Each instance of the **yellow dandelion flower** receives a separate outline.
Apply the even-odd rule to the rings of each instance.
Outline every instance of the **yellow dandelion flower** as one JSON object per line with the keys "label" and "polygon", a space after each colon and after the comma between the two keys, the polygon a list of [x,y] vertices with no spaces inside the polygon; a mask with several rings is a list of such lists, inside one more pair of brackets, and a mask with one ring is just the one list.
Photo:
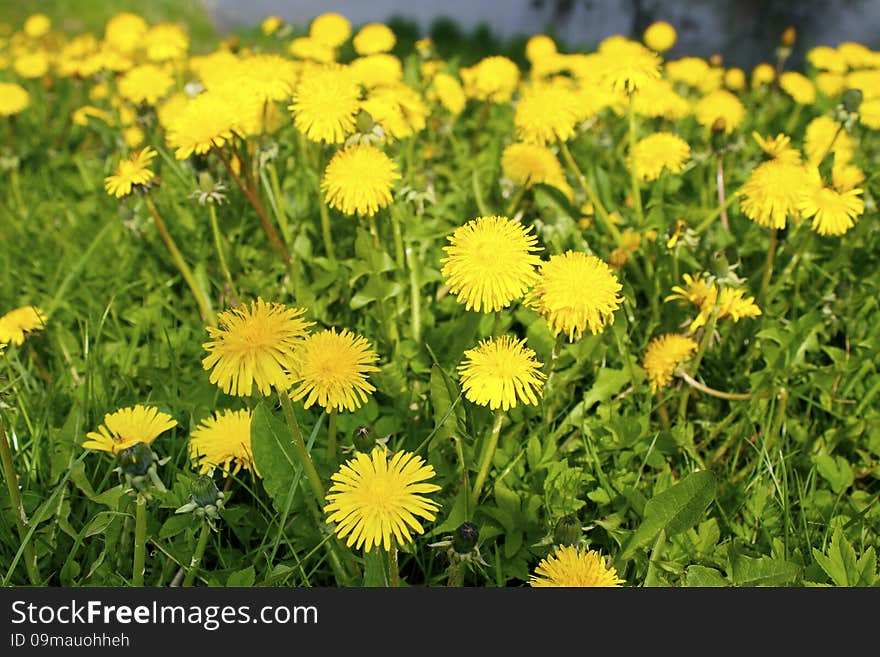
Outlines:
{"label": "yellow dandelion flower", "polygon": [[674,121],[681,119],[688,115],[691,111],[690,103],[676,92],[669,80],[661,78],[647,83],[634,92],[631,97],[633,110],[637,115],[654,118],[663,118]]}
{"label": "yellow dandelion flower", "polygon": [[519,340],[510,336],[499,337],[481,340],[476,347],[465,351],[464,359],[457,369],[465,396],[470,401],[481,406],[487,406],[492,410],[501,409],[506,411],[518,404],[536,405],[543,392],[545,375],[541,370],[543,364],[536,359],[535,351],[525,346],[526,339]]}
{"label": "yellow dandelion flower", "polygon": [[763,137],[756,131],[753,131],[752,136],[761,148],[765,154],[774,159],[780,159],[795,163],[799,163],[801,158],[799,151],[790,147],[791,137],[779,132],[775,137],[771,136]]}
{"label": "yellow dandelion flower", "polygon": [[550,555],[541,561],[530,578],[529,583],[531,587],[618,587],[626,582],[620,579],[615,568],[606,563],[606,558],[596,551],[579,546],[558,545]]}
{"label": "yellow dandelion flower", "polygon": [[640,140],[636,143],[633,153],[633,161],[637,175],[642,180],[652,181],[658,179],[661,173],[665,169],[672,173],[678,173],[682,171],[690,158],[691,152],[690,145],[678,136],[667,132],[658,132]]}
{"label": "yellow dandelion flower", "polygon": [[397,83],[369,89],[367,98],[361,102],[361,108],[371,116],[374,122],[380,126],[385,135],[387,141],[408,137],[424,129],[429,111],[420,94],[410,86],[402,83]]}
{"label": "yellow dandelion flower", "polygon": [[862,44],[848,41],[838,44],[837,49],[838,53],[842,56],[849,68],[854,69],[869,67],[876,63],[873,57],[871,50]]}
{"label": "yellow dandelion flower", "polygon": [[495,215],[475,218],[457,229],[448,237],[449,245],[442,247],[446,254],[441,260],[442,266],[441,274],[450,286],[450,290],[467,309],[479,312],[495,312],[510,305],[514,301],[522,297],[537,278],[536,268],[540,263],[540,258],[533,253],[540,250],[536,236],[530,233],[532,226],[527,227],[506,217]]}
{"label": "yellow dandelion flower", "polygon": [[673,300],[678,300],[695,305],[698,309],[707,305],[714,307],[717,295],[717,290],[716,285],[701,275],[696,277],[686,273],[682,277],[684,281],[684,286],[674,286],[670,289],[673,293],[664,298],[664,303]]}
{"label": "yellow dandelion flower", "polygon": [[312,21],[309,31],[309,37],[319,43],[323,44],[332,48],[336,48],[346,41],[351,35],[351,24],[345,17],[337,13],[329,12],[318,16]]}
{"label": "yellow dandelion flower", "polygon": [[702,58],[689,56],[666,62],[665,67],[666,73],[669,79],[675,82],[680,82],[698,89],[709,74],[711,68],[708,62]]}
{"label": "yellow dandelion flower", "polygon": [[494,55],[487,57],[470,67],[461,68],[460,73],[464,86],[465,93],[469,98],[496,103],[505,103],[510,102],[520,80],[520,71],[516,64],[507,57]]}
{"label": "yellow dandelion flower", "polygon": [[127,159],[121,161],[117,166],[113,175],[104,178],[105,190],[108,194],[117,198],[122,198],[130,194],[134,187],[147,185],[154,177],[154,173],[148,168],[157,152],[148,146],[142,150],[134,153]]}
{"label": "yellow dandelion flower", "polygon": [[25,21],[23,26],[23,30],[26,35],[31,38],[38,39],[48,34],[51,28],[51,21],[48,16],[42,13],[36,13],[29,16]]}
{"label": "yellow dandelion flower", "polygon": [[817,89],[826,96],[831,97],[842,94],[846,89],[846,79],[842,74],[827,72],[821,72],[816,75],[815,82]]}
{"label": "yellow dandelion flower", "polygon": [[848,66],[845,58],[837,49],[827,46],[817,46],[809,50],[806,54],[806,60],[817,69],[834,73],[841,74],[846,73]]}
{"label": "yellow dandelion flower", "polygon": [[86,127],[89,123],[89,119],[93,118],[105,123],[109,123],[110,117],[106,110],[90,105],[85,105],[76,109],[71,115],[71,122],[75,125]]}
{"label": "yellow dandelion flower", "polygon": [[143,37],[149,29],[147,22],[139,15],[129,12],[117,12],[106,22],[104,33],[104,41],[114,49],[124,53],[130,53],[140,47]]}
{"label": "yellow dandelion flower", "polygon": [[548,261],[543,262],[534,289],[528,297],[529,304],[545,318],[553,335],[565,334],[570,342],[587,330],[594,334],[601,332],[607,324],[613,323],[615,313],[623,299],[618,294],[623,287],[609,266],[597,257],[580,252],[569,251],[559,255],[552,255]]}
{"label": "yellow dandelion flower", "polygon": [[698,101],[694,107],[694,113],[697,120],[704,127],[711,130],[721,125],[726,134],[732,133],[742,122],[745,116],[745,108],[737,96],[727,90],[719,89],[708,94]]}
{"label": "yellow dandelion flower", "polygon": [[160,411],[154,407],[139,404],[132,407],[123,408],[104,416],[103,423],[97,430],[86,434],[87,440],[82,443],[83,448],[116,454],[139,443],[151,444],[161,433],[176,426],[178,422],[170,415]]}
{"label": "yellow dandelion flower", "polygon": [[691,358],[698,348],[696,341],[689,337],[677,334],[665,334],[652,338],[647,347],[643,361],[643,365],[653,393],[672,382],[674,373],[677,367]]}
{"label": "yellow dandelion flower", "polygon": [[15,83],[0,82],[0,116],[10,116],[19,113],[28,107],[30,100],[29,93],[22,87]]}
{"label": "yellow dandelion flower", "polygon": [[350,65],[353,80],[369,88],[385,85],[392,85],[401,81],[403,77],[403,67],[401,61],[394,55],[387,53],[377,53],[359,57],[353,60]]}
{"label": "yellow dandelion flower", "polygon": [[643,39],[646,45],[653,50],[660,53],[664,52],[670,49],[675,45],[677,37],[676,31],[672,25],[665,21],[658,21],[649,25],[645,30],[643,35]]}
{"label": "yellow dandelion flower", "polygon": [[345,329],[338,333],[332,328],[308,336],[297,348],[291,368],[290,383],[293,388],[289,394],[294,401],[305,399],[304,407],[308,408],[315,403],[324,408],[326,412],[347,410],[354,411],[368,401],[368,395],[376,389],[367,379],[368,373],[381,371],[373,364],[378,360],[378,356],[365,338]]}
{"label": "yellow dandelion flower", "polygon": [[31,79],[43,77],[48,72],[50,65],[50,59],[49,54],[44,50],[40,49],[26,52],[16,57],[13,63],[13,70],[20,76],[24,78]]}
{"label": "yellow dandelion flower", "polygon": [[811,228],[819,234],[839,236],[844,234],[855,225],[864,210],[864,201],[861,197],[862,189],[856,188],[841,192],[819,184],[803,191],[798,204],[798,208],[805,219],[811,219]]}
{"label": "yellow dandelion flower", "polygon": [[456,116],[464,110],[466,103],[466,97],[463,89],[459,81],[453,76],[444,72],[437,72],[431,81],[433,94],[444,108],[452,114]]}
{"label": "yellow dandelion flower", "polygon": [[762,62],[755,66],[752,71],[751,84],[752,88],[756,89],[763,85],[767,85],[773,82],[776,76],[775,70],[773,66],[765,62]]}
{"label": "yellow dandelion flower", "polygon": [[221,468],[224,477],[237,474],[241,469],[252,470],[259,476],[253,457],[251,445],[251,431],[252,411],[245,409],[236,411],[226,409],[203,419],[191,433],[189,444],[190,458],[196,466],[200,474],[209,474],[216,468]]}
{"label": "yellow dandelion flower", "polygon": [[155,62],[181,59],[186,56],[189,46],[189,37],[183,26],[173,23],[160,23],[148,29],[143,38],[143,45],[148,59]]}
{"label": "yellow dandelion flower", "polygon": [[288,107],[293,113],[295,127],[309,139],[316,142],[341,143],[355,130],[357,114],[360,106],[360,90],[348,69],[338,65],[328,65],[305,73],[294,91],[292,104]]}
{"label": "yellow dandelion flower", "polygon": [[362,27],[354,37],[352,42],[355,50],[359,55],[367,55],[390,52],[396,44],[396,38],[394,33],[387,25],[380,23],[368,23]]}
{"label": "yellow dandelion flower", "polygon": [[[754,297],[750,296],[746,297],[746,289],[730,286],[724,286],[718,296],[717,303],[717,320],[730,319],[736,323],[743,318],[752,318],[760,316],[762,312],[756,303]],[[708,308],[709,304],[704,304],[703,308]]]}
{"label": "yellow dandelion flower", "polygon": [[533,65],[543,59],[557,54],[557,47],[555,41],[550,37],[544,34],[537,34],[530,37],[525,44],[525,55],[528,61]]}
{"label": "yellow dandelion flower", "polygon": [[[859,122],[869,128],[875,130],[880,130],[880,97],[863,101],[859,108]],[[2,105],[2,101],[0,101],[0,113],[3,113]],[[2,88],[3,84],[0,84],[0,88]],[[0,94],[1,99],[3,94]]]}
{"label": "yellow dandelion flower", "polygon": [[203,154],[215,147],[220,147],[233,139],[233,133],[237,131],[243,115],[239,110],[245,98],[240,98],[238,103],[227,94],[222,94],[209,90],[189,100],[181,109],[179,113],[170,120],[167,127],[166,140],[169,146],[175,149],[175,158],[185,159],[194,153]]}
{"label": "yellow dandelion flower", "polygon": [[257,54],[246,57],[241,60],[241,75],[249,82],[249,88],[256,92],[262,102],[279,101],[288,99],[291,95],[300,73],[295,63],[279,55],[273,54]]}
{"label": "yellow dandelion flower", "polygon": [[740,68],[735,67],[726,70],[724,74],[724,86],[733,91],[742,91],[746,89],[747,85],[745,72]]}
{"label": "yellow dandelion flower", "polygon": [[285,24],[282,18],[273,15],[265,18],[261,23],[261,30],[265,36],[270,36],[274,34]]}
{"label": "yellow dandelion flower", "polygon": [[346,546],[369,551],[380,545],[390,551],[393,542],[400,546],[413,542],[413,534],[424,534],[424,529],[419,519],[434,521],[440,505],[425,495],[441,490],[439,486],[427,481],[435,477],[435,470],[419,456],[405,451],[397,451],[389,458],[386,448],[377,446],[369,455],[359,452],[330,477],[333,482],[326,497],[328,503],[324,508],[328,524],[335,524],[334,532],[341,539],[346,539]]}
{"label": "yellow dandelion flower", "polygon": [[788,94],[797,104],[806,105],[814,103],[816,98],[816,92],[815,87],[812,81],[804,75],[795,71],[788,71],[781,74],[779,78],[779,87]]}
{"label": "yellow dandelion flower", "polygon": [[152,106],[167,95],[174,84],[174,79],[169,71],[162,67],[152,64],[143,64],[126,72],[118,81],[118,91],[120,96],[136,104],[145,103]]}
{"label": "yellow dandelion flower", "polygon": [[818,116],[809,123],[806,129],[804,139],[804,150],[808,161],[811,165],[818,166],[825,156],[831,153],[835,154],[835,162],[848,162],[852,158],[854,151],[853,141],[842,125],[829,116]]}
{"label": "yellow dandelion flower", "polygon": [[866,175],[864,171],[856,165],[843,162],[839,162],[835,159],[832,169],[832,179],[834,188],[841,192],[849,191],[857,187],[866,180]]}
{"label": "yellow dandelion flower", "polygon": [[740,198],[740,208],[748,218],[765,227],[781,229],[785,227],[787,219],[797,217],[798,205],[801,193],[808,183],[807,171],[800,162],[781,159],[774,159],[762,163],[753,170],[744,184],[736,193]]}
{"label": "yellow dandelion flower", "polygon": [[598,50],[599,58],[596,62],[597,66],[597,82],[615,92],[623,92],[630,93],[661,76],[660,67],[662,61],[656,53],[637,42],[621,39],[616,40],[607,40],[600,45]]}
{"label": "yellow dandelion flower", "polygon": [[332,207],[345,214],[352,215],[370,216],[392,203],[392,191],[395,181],[401,178],[395,161],[375,146],[359,144],[337,151],[331,159],[326,168],[321,183],[325,201]]}
{"label": "yellow dandelion flower", "polygon": [[44,328],[47,321],[47,316],[42,309],[36,306],[23,306],[13,310],[0,317],[0,342],[5,344],[22,345],[27,334]]}
{"label": "yellow dandelion flower", "polygon": [[541,183],[548,184],[562,191],[570,201],[574,202],[574,193],[566,179],[564,171],[556,155],[548,147],[536,144],[518,143],[513,143],[504,148],[501,159],[502,173],[516,184],[530,186]]}
{"label": "yellow dandelion flower", "polygon": [[571,89],[559,84],[540,84],[529,87],[516,104],[514,123],[517,138],[525,142],[541,144],[552,143],[558,140],[566,141],[574,135],[575,127],[579,117],[578,99]]}
{"label": "yellow dandelion flower", "polygon": [[874,99],[880,97],[880,64],[877,68],[854,71],[847,74],[845,78],[845,84],[848,89],[858,89],[862,91],[864,99]]}
{"label": "yellow dandelion flower", "polygon": [[304,60],[323,63],[331,63],[335,61],[335,51],[332,47],[306,36],[293,39],[288,46],[288,52],[295,57]]}
{"label": "yellow dandelion flower", "polygon": [[136,148],[142,144],[145,139],[145,134],[141,127],[134,125],[126,128],[122,131],[123,140],[129,148]]}
{"label": "yellow dandelion flower", "polygon": [[210,382],[219,386],[225,393],[240,396],[249,396],[255,384],[260,395],[270,395],[273,388],[280,391],[289,389],[289,379],[288,372],[292,364],[295,349],[306,336],[308,327],[314,324],[303,319],[304,308],[291,308],[279,303],[267,303],[259,297],[255,302],[221,312],[218,316],[219,328],[206,327],[211,340],[201,345],[209,353],[202,361],[203,368],[211,371]]}

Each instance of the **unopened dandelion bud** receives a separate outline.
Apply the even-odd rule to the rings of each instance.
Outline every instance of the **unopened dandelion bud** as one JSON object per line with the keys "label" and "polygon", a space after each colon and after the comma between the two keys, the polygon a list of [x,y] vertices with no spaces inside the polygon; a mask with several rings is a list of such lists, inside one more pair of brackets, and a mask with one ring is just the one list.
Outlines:
{"label": "unopened dandelion bud", "polygon": [[353,443],[358,452],[368,453],[372,450],[376,443],[375,437],[368,426],[361,425],[356,428],[353,433]]}
{"label": "unopened dandelion bud", "polygon": [[153,453],[150,447],[146,443],[140,442],[119,452],[118,459],[121,472],[128,477],[144,477],[153,463]]}
{"label": "unopened dandelion bud", "polygon": [[210,172],[206,170],[199,172],[199,188],[202,193],[208,194],[214,191],[214,183],[213,178]]}
{"label": "unopened dandelion bud", "polygon": [[375,123],[373,118],[370,113],[362,109],[358,113],[356,120],[356,132],[365,134],[371,132]]}
{"label": "unopened dandelion bud", "polygon": [[190,501],[176,510],[176,514],[193,512],[198,518],[207,518],[212,521],[220,518],[219,512],[223,507],[225,494],[218,489],[211,476],[207,475],[201,475],[191,484]]}
{"label": "unopened dandelion bud", "polygon": [[788,26],[783,32],[780,39],[780,43],[783,47],[790,48],[794,45],[796,38],[796,29],[792,26]]}
{"label": "unopened dandelion bud", "polygon": [[452,542],[452,547],[457,554],[465,555],[471,552],[476,546],[479,535],[478,527],[472,522],[464,522],[454,531]]}
{"label": "unopened dandelion bud", "polygon": [[846,111],[850,113],[857,113],[862,103],[863,95],[861,90],[857,88],[853,88],[846,91],[843,96],[843,106]]}
{"label": "unopened dandelion bud", "polygon": [[553,535],[554,543],[568,546],[577,544],[581,538],[582,531],[580,523],[577,517],[573,514],[567,514],[558,520],[554,529]]}

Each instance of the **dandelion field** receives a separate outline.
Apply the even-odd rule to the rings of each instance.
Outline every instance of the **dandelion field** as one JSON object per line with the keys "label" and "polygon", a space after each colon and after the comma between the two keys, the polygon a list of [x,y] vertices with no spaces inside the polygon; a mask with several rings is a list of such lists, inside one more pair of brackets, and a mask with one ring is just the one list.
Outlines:
{"label": "dandelion field", "polygon": [[790,66],[794,30],[767,48],[766,62],[748,71],[694,57],[664,58],[676,39],[673,27],[659,22],[637,37],[610,36],[590,51],[569,52],[543,34],[526,41],[524,67],[502,53],[466,62],[425,38],[404,51],[390,28],[326,13],[300,29],[270,17],[246,36],[194,43],[185,24],[120,11],[95,32],[65,34],[40,13],[0,34],[0,407],[0,577],[6,586],[522,587],[527,586],[877,586],[880,458],[880,238],[876,229],[880,114],[880,53],[855,42],[811,47],[801,70]]}

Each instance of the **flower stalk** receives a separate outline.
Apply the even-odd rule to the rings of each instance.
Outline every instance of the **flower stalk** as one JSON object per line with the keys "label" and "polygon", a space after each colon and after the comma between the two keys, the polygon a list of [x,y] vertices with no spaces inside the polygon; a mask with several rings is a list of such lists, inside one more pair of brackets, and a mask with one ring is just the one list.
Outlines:
{"label": "flower stalk", "polygon": [[499,441],[500,433],[504,418],[504,414],[500,409],[496,411],[494,422],[483,449],[477,476],[470,497],[470,504],[472,508],[476,508],[482,489],[487,477]]}
{"label": "flower stalk", "polygon": [[33,544],[27,540],[28,528],[28,521],[18,487],[18,478],[6,432],[3,424],[2,417],[0,417],[0,459],[2,459],[4,477],[15,517],[17,530],[21,542],[25,544],[24,555],[25,565],[31,585],[38,586],[43,582],[39,572],[35,550]]}
{"label": "flower stalk", "polygon": [[136,509],[135,520],[132,587],[140,587],[144,586],[147,516],[146,511],[147,497],[142,493],[138,493],[136,499]]}
{"label": "flower stalk", "polygon": [[183,587],[188,587],[192,585],[195,579],[197,570],[206,550],[207,545],[210,534],[210,527],[208,521],[203,521],[201,527],[196,547],[190,561],[190,565],[183,582]]}

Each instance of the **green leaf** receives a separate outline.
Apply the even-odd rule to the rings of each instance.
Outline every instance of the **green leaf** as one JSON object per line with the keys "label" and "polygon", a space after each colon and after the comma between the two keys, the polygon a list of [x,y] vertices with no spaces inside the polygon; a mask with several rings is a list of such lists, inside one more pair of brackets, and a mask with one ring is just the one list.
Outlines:
{"label": "green leaf", "polygon": [[856,552],[846,539],[841,528],[837,527],[831,537],[831,544],[828,548],[828,554],[823,554],[813,547],[813,557],[836,586],[857,586],[862,574],[856,559]]}
{"label": "green leaf", "polygon": [[233,573],[227,578],[226,586],[231,587],[252,587],[255,581],[255,570],[253,566],[249,566],[246,568]]}
{"label": "green leaf", "polygon": [[264,487],[271,498],[276,510],[283,512],[295,493],[294,478],[298,468],[301,467],[293,446],[291,430],[283,421],[275,417],[264,402],[260,402],[254,410],[251,428],[251,440],[254,459],[257,468],[261,474]]}
{"label": "green leaf", "polygon": [[385,553],[380,547],[375,547],[371,550],[364,553],[364,587],[385,587],[389,586],[387,566],[385,557]]}
{"label": "green leaf", "polygon": [[605,402],[622,390],[631,379],[629,372],[623,369],[601,368],[592,387],[584,396],[583,405],[583,409],[588,409],[596,403]]}
{"label": "green leaf", "polygon": [[833,491],[838,494],[841,493],[851,486],[854,480],[854,473],[852,467],[847,460],[839,456],[835,457],[823,452],[814,457],[814,461],[818,472],[830,484]]}
{"label": "green leaf", "polygon": [[644,511],[644,521],[631,539],[620,558],[626,559],[638,548],[654,539],[660,530],[665,530],[667,536],[671,537],[697,523],[715,495],[715,477],[709,470],[692,473],[668,489],[656,495],[646,503]]}
{"label": "green leaf", "polygon": [[718,570],[700,565],[690,565],[686,571],[685,584],[689,587],[727,587],[731,585]]}
{"label": "green leaf", "polygon": [[798,575],[801,568],[796,564],[787,561],[783,559],[769,557],[751,558],[738,554],[732,564],[730,577],[734,586],[743,587],[770,586],[779,586],[791,583]]}

